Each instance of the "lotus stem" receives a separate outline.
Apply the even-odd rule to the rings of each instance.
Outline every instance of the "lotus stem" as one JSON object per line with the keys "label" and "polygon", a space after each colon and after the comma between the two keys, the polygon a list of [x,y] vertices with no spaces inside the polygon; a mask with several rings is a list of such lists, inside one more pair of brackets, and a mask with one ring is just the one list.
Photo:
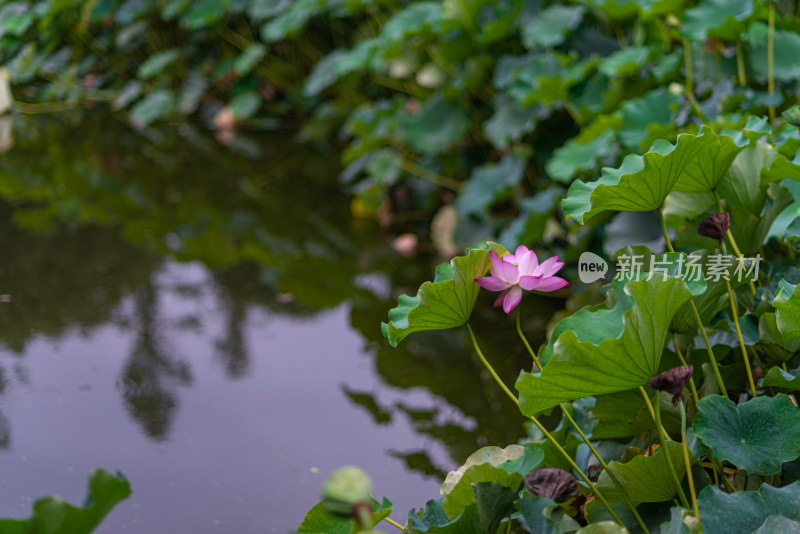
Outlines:
{"label": "lotus stem", "polygon": [[[655,413],[655,422],[658,432],[662,453],[665,455],[668,468],[676,485],[679,496],[684,507],[688,509],[689,508],[689,504],[684,493],[675,467],[666,445],[667,441],[661,422],[659,392],[656,392]],[[691,466],[686,465],[687,471]]]}
{"label": "lotus stem", "polygon": [[[727,393],[719,369],[715,356],[695,303],[691,297],[689,303],[691,308],[697,325],[700,331],[709,356],[710,361],[721,392],[727,397]],[[658,210],[663,235],[666,245],[668,252],[675,252],[667,231],[667,227],[663,213],[663,209]]]}
{"label": "lotus stem", "polygon": [[383,520],[396,527],[400,529],[400,530],[404,530],[404,527],[398,523],[394,521],[388,517],[387,517],[383,519]]}
{"label": "lotus stem", "polygon": [[734,296],[732,290],[729,280],[726,277],[725,281],[730,301],[731,311],[737,334],[748,377],[748,381],[754,398],[757,397],[756,387],[754,381],[751,367],[744,342],[739,323]]}
{"label": "lotus stem", "polygon": [[679,402],[679,406],[681,417],[681,431],[682,445],[684,460],[687,472],[687,476],[689,484],[690,494],[696,518],[700,521],[699,509],[697,499],[696,490],[694,484],[693,475],[691,469],[687,440],[687,432],[686,428],[687,418],[684,404],[682,398]]}
{"label": "lotus stem", "polygon": [[[729,243],[735,254],[738,258],[740,262],[744,262],[744,257],[738,246],[732,233],[729,227],[725,235]],[[720,213],[724,211],[721,199],[716,189],[713,192],[717,204],[717,208]],[[754,282],[750,281],[749,283],[751,291],[755,296],[756,292],[756,288]]]}
{"label": "lotus stem", "polygon": [[686,80],[686,93],[692,95],[693,93],[693,86],[692,57],[691,46],[688,38],[683,38],[682,42],[684,51],[685,62]]}
{"label": "lotus stem", "polygon": [[[639,389],[644,399],[649,412],[654,422],[655,422],[656,418],[655,410],[651,401],[646,391],[643,386],[640,386]],[[666,429],[662,426],[660,430],[667,438],[671,439]]]}
{"label": "lotus stem", "polygon": [[736,53],[737,67],[738,81],[741,86],[746,86],[746,79],[744,61],[741,41],[737,39],[736,46]]}
{"label": "lotus stem", "polygon": [[521,329],[521,312],[519,307],[517,307],[516,320],[516,329],[519,336],[534,361],[534,365],[540,372],[543,371],[543,366],[541,361],[534,351],[532,349]]}
{"label": "lotus stem", "polygon": [[[673,332],[673,343],[678,357],[681,363],[681,365],[686,366],[688,365],[680,350],[677,338],[677,334]],[[689,382],[691,392],[696,405],[699,401],[699,399],[695,384],[692,377],[690,377]]]}
{"label": "lotus stem", "polygon": [[[528,416],[529,418],[543,434],[548,441],[554,446],[594,493],[617,523],[621,526],[625,526],[622,521],[613,509],[602,493],[593,483],[586,474],[575,462],[571,457],[547,430],[535,416]],[[502,380],[485,357],[480,349],[471,326],[467,322],[466,326],[473,346],[480,359],[483,364],[500,387],[519,409],[519,401]]]}
{"label": "lotus stem", "polygon": [[[768,91],[771,97],[775,90],[774,75],[774,50],[775,16],[775,3],[770,1],[769,6],[768,33]],[[775,108],[771,104],[769,107],[769,116],[771,124],[775,119]]]}
{"label": "lotus stem", "polygon": [[[633,504],[630,500],[623,487],[614,473],[608,469],[608,466],[599,453],[571,415],[567,407],[566,403],[561,403],[560,406],[564,415],[591,451],[603,468],[608,473],[617,489],[622,496],[624,503],[634,515],[637,521],[645,533],[649,534],[649,530]],[[542,365],[531,348],[520,328],[520,312],[518,307],[516,320],[517,326],[517,331],[524,344],[533,358],[539,364],[539,369],[543,369]]]}

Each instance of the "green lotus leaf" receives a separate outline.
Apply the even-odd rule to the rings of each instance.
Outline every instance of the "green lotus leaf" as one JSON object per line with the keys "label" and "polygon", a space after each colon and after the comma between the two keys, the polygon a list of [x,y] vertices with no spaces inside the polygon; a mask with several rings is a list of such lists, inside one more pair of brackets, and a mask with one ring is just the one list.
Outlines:
{"label": "green lotus leaf", "polygon": [[492,534],[496,533],[501,522],[504,517],[514,511],[514,502],[518,496],[518,490],[503,486],[495,482],[477,482],[470,488],[474,493],[473,502],[462,511],[456,518],[452,519],[446,514],[442,505],[442,499],[428,501],[425,509],[417,513],[412,509],[409,513],[407,527],[409,534],[425,534],[429,533],[446,534]]}
{"label": "green lotus leaf", "polygon": [[623,290],[619,291],[619,300],[613,309],[582,312],[583,316],[571,324],[581,324],[580,329],[565,328],[554,341],[552,356],[541,374],[521,373],[515,385],[520,394],[520,409],[527,415],[533,415],[563,402],[587,396],[628,390],[641,386],[657,374],[671,319],[680,307],[690,299],[692,294],[686,283],[679,279],[655,276],[650,280],[631,281],[625,284]]}
{"label": "green lotus leaf", "polygon": [[704,41],[709,37],[715,37],[728,40],[736,39],[744,29],[744,22],[754,14],[754,2],[750,0],[702,0],[697,7],[686,11],[684,17],[682,28],[684,34],[697,41]]}
{"label": "green lotus leaf", "polygon": [[717,458],[728,461],[749,474],[772,475],[780,472],[783,463],[796,459],[800,454],[800,409],[794,406],[786,395],[779,394],[775,397],[758,397],[737,405],[727,398],[717,395],[712,395],[700,400],[697,406],[698,412],[693,421],[694,432],[706,445],[712,448]]}
{"label": "green lotus leaf", "polygon": [[565,509],[550,499],[545,497],[524,497],[518,501],[518,507],[520,511],[521,517],[529,531],[539,534],[559,534],[567,532],[573,532],[579,528],[579,524],[571,517],[567,514]]}
{"label": "green lotus leaf", "polygon": [[638,73],[651,57],[652,50],[649,46],[640,45],[638,46],[630,46],[615,52],[603,59],[598,66],[598,70],[609,77],[618,76],[626,77]]}
{"label": "green lotus leaf", "polygon": [[653,90],[638,98],[624,100],[617,114],[623,122],[619,132],[619,138],[621,143],[632,151],[637,152],[644,152],[657,140],[668,137],[673,137],[675,114],[682,101],[682,97],[662,87]]}
{"label": "green lotus leaf", "polygon": [[791,284],[785,280],[781,280],[779,284],[779,289],[772,302],[773,305],[776,309],[776,321],[777,327],[782,336],[788,341],[793,341],[800,338],[800,291],[796,291],[797,285]]}
{"label": "green lotus leaf", "polygon": [[[747,257],[752,257],[757,253],[768,237],[777,219],[794,201],[793,197],[786,188],[774,182],[765,190],[766,194],[758,193],[754,206],[758,208],[754,211],[736,204],[736,202],[732,202],[728,209],[731,220],[731,230],[741,252]],[[766,199],[772,201],[767,205]]]}
{"label": "green lotus leaf", "polygon": [[763,380],[763,386],[773,386],[794,391],[800,391],[800,367],[789,371],[785,371],[777,366],[770,368]]}
{"label": "green lotus leaf", "polygon": [[552,47],[563,43],[566,33],[576,28],[580,24],[586,9],[580,6],[572,6],[552,5],[546,9],[531,16],[523,18],[521,26],[522,44],[529,50],[539,47]]}
{"label": "green lotus leaf", "polygon": [[629,18],[638,14],[640,6],[638,2],[629,0],[584,0],[581,2],[593,8],[599,9],[606,16],[614,20],[620,20]]}
{"label": "green lotus leaf", "polygon": [[603,521],[590,524],[579,529],[575,534],[629,534],[629,530],[623,526],[614,521]]}
{"label": "green lotus leaf", "polygon": [[[311,534],[351,534],[353,531],[353,522],[347,513],[341,515],[332,513],[328,510],[323,502],[319,502],[308,511],[297,531],[298,534],[306,533]],[[373,523],[376,524],[385,518],[389,516],[393,508],[393,503],[389,500],[385,498],[380,502],[369,496],[367,500],[373,508],[372,519]]]}
{"label": "green lotus leaf", "polygon": [[780,515],[770,515],[761,526],[757,530],[753,531],[753,534],[800,534],[800,522],[795,521]]}
{"label": "green lotus leaf", "polygon": [[[590,409],[591,419],[596,422],[592,432],[592,437],[596,439],[619,439],[638,435],[651,430],[655,432],[655,425],[639,389],[633,389],[621,392],[596,396],[595,406]],[[678,409],[672,406],[670,395],[658,395],[661,406],[662,424],[668,432],[680,433],[680,414]],[[652,390],[645,388],[648,392],[652,398]],[[696,373],[701,374],[699,368]]]}
{"label": "green lotus leaf", "polygon": [[458,470],[450,472],[441,487],[440,492],[443,496],[442,507],[449,517],[453,518],[459,515],[461,511],[472,503],[475,496],[471,485],[480,482],[495,482],[503,486],[518,490],[527,474],[535,468],[544,458],[544,452],[530,444],[525,446],[511,445],[503,449],[493,446],[483,448],[470,455],[465,463]]}
{"label": "green lotus leaf", "polygon": [[793,521],[800,521],[800,482],[796,482],[779,489],[764,483],[758,491],[742,491],[729,494],[713,486],[709,486],[703,489],[698,496],[698,505],[702,522],[704,526],[703,534],[729,534],[733,532],[751,533],[762,526],[772,516],[781,516]]}
{"label": "green lotus leaf", "polygon": [[[644,502],[657,502],[670,501],[677,493],[678,489],[672,477],[663,448],[659,448],[653,456],[637,455],[626,463],[613,461],[608,463],[608,470],[614,474],[625,489],[627,496],[636,504]],[[624,498],[607,471],[603,470],[596,484],[610,502],[624,502]],[[683,479],[686,469],[683,453],[682,445],[674,441],[667,441],[666,448],[678,474],[679,479]]]}
{"label": "green lotus leaf", "polygon": [[796,338],[791,340],[785,338],[778,327],[776,314],[771,312],[764,312],[759,319],[759,337],[758,348],[772,359],[784,362],[789,360],[798,351],[800,351],[800,338]]}
{"label": "green lotus leaf", "polygon": [[751,116],[743,130],[723,130],[719,135],[719,145],[713,147],[702,157],[693,159],[686,167],[675,184],[674,191],[692,193],[698,193],[714,191],[740,152],[762,137],[770,133],[771,129],[766,118],[757,119]]}
{"label": "green lotus leaf", "polygon": [[[800,64],[797,60],[800,55],[800,35],[792,31],[784,31],[776,29],[774,33],[774,77],[776,81],[791,83],[800,76]],[[760,22],[754,22],[747,33],[752,33],[756,39],[751,40],[747,55],[748,63],[747,68],[748,76],[752,76],[764,82],[768,79],[768,41],[766,35],[767,24]],[[763,31],[764,39],[759,39]]]}
{"label": "green lotus leaf", "polygon": [[672,507],[670,510],[670,522],[661,524],[661,534],[699,534],[702,530],[702,524],[694,517],[690,511],[680,507]]}
{"label": "green lotus leaf", "polygon": [[476,168],[472,172],[469,179],[456,200],[455,204],[461,216],[467,216],[471,214],[483,214],[492,203],[508,195],[512,188],[520,182],[524,174],[525,160],[513,154],[507,154],[499,163],[489,163]]}
{"label": "green lotus leaf", "polygon": [[592,183],[578,182],[573,183],[563,203],[565,213],[575,219],[581,224],[585,224],[591,217],[606,210],[627,211],[650,211],[660,208],[680,176],[693,159],[701,154],[705,155],[709,149],[719,144],[716,134],[710,128],[704,127],[698,135],[680,134],[675,145],[665,141],[657,141],[650,151],[641,156],[637,155],[628,155],[618,169],[605,168],[600,179]]}
{"label": "green lotus leaf", "polygon": [[0,519],[0,531],[4,534],[87,534],[93,531],[113,508],[117,504],[128,497],[131,493],[129,482],[121,473],[113,475],[103,470],[95,470],[89,477],[87,495],[82,508],[76,507],[57,497],[47,497],[39,499],[33,504],[31,518],[22,520],[12,519]]}
{"label": "green lotus leaf", "polygon": [[441,95],[437,95],[427,100],[423,103],[419,112],[406,118],[401,126],[403,136],[410,146],[421,153],[431,155],[441,153],[450,146],[460,140],[468,133],[469,121],[466,112],[460,103],[448,100]]}
{"label": "green lotus leaf", "polygon": [[[474,280],[484,275],[490,268],[489,250],[469,249],[466,255],[454,258],[449,264],[442,264],[437,267],[435,281],[423,283],[415,297],[402,294],[398,300],[398,306],[389,311],[389,322],[381,324],[384,337],[394,346],[413,332],[454,328],[466,324],[472,312],[480,287]],[[509,252],[505,248],[495,243],[490,243],[489,247],[501,256]]]}
{"label": "green lotus leaf", "polygon": [[552,156],[547,162],[546,169],[549,176],[558,181],[566,184],[570,183],[579,171],[592,171],[596,168],[598,161],[607,158],[614,149],[615,133],[612,129],[606,129],[596,137],[589,139],[584,142],[580,139],[582,136],[569,140],[565,145],[555,150]]}
{"label": "green lotus leaf", "polygon": [[483,128],[485,137],[497,148],[504,149],[520,141],[524,135],[534,130],[538,119],[544,118],[549,114],[549,110],[539,107],[523,108],[515,101],[504,94],[499,94],[495,100],[494,107],[495,111],[491,118],[484,123]]}
{"label": "green lotus leaf", "polygon": [[762,169],[769,168],[778,155],[777,150],[772,146],[763,142],[758,142],[746,147],[737,154],[733,162],[718,185],[719,194],[732,206],[742,208],[754,214],[760,214],[766,198],[766,187],[762,186],[761,177]]}

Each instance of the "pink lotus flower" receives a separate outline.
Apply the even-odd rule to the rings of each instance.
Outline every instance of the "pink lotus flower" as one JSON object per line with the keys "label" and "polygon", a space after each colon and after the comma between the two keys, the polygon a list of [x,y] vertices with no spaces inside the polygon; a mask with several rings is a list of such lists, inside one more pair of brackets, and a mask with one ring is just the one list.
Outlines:
{"label": "pink lotus flower", "polygon": [[501,291],[494,303],[495,308],[502,303],[505,313],[509,313],[514,310],[521,300],[523,289],[541,292],[552,292],[569,284],[566,280],[553,275],[563,267],[564,263],[559,261],[557,256],[549,258],[540,264],[535,253],[523,245],[519,245],[514,254],[507,254],[501,259],[496,252],[490,251],[491,267],[491,276],[480,277],[475,280],[480,286],[491,291]]}

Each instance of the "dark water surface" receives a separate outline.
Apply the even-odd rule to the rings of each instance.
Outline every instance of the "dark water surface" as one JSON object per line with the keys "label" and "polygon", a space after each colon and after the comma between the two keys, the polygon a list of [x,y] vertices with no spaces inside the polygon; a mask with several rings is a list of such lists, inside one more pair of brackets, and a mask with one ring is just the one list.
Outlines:
{"label": "dark water surface", "polygon": [[[411,292],[433,272],[433,258],[409,260],[394,253],[375,224],[351,219],[349,201],[337,181],[337,153],[291,142],[289,133],[236,141],[235,147],[223,147],[186,127],[138,134],[109,118],[67,117],[14,123],[15,146],[0,157],[0,248],[0,293],[11,296],[0,308],[0,514],[25,518],[35,498],[53,493],[80,504],[92,467],[121,471],[130,479],[134,494],[113,511],[98,532],[293,533],[307,509],[317,502],[320,483],[338,465],[357,464],[373,477],[376,497],[388,496],[396,504],[392,518],[402,523],[409,509],[437,496],[442,477],[480,446],[513,444],[524,435],[521,420],[473,357],[461,332],[418,334],[397,350],[384,344],[378,327],[399,292]],[[526,363],[510,330],[498,330],[499,314],[487,308],[492,296],[483,295],[474,323],[487,351],[508,383]],[[528,301],[529,330],[541,333],[535,310],[551,303]]]}

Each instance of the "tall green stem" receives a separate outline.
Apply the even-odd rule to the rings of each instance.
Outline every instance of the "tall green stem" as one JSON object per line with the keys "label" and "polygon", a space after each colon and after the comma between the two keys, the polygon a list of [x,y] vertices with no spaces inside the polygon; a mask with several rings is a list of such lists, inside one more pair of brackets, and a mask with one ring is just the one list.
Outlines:
{"label": "tall green stem", "polygon": [[[666,445],[667,441],[661,423],[660,404],[659,393],[657,392],[654,404],[655,412],[655,423],[658,431],[662,454],[664,454],[668,468],[676,485],[679,496],[684,507],[688,509],[689,508],[689,504],[684,493],[675,467]],[[686,465],[687,470],[690,469],[690,465]]]}
{"label": "tall green stem", "polygon": [[690,464],[690,460],[686,435],[687,437],[686,423],[687,419],[684,404],[682,399],[680,399],[679,404],[681,419],[681,435],[684,460],[687,472],[688,483],[692,500],[695,516],[700,521],[698,502],[697,504],[697,496]]}
{"label": "tall green stem", "polygon": [[746,81],[745,68],[741,40],[737,39],[736,46],[736,53],[737,67],[738,81],[740,86],[746,86]]}
{"label": "tall green stem", "polygon": [[[566,451],[541,423],[535,416],[528,416],[531,421],[535,424],[549,442],[554,446],[594,493],[617,523],[624,527],[624,524],[600,491]],[[519,409],[519,401],[499,377],[480,349],[471,326],[467,323],[466,326],[473,346],[481,361],[499,386],[514,403]]]}
{"label": "tall green stem", "polygon": [[[775,7],[774,2],[769,2],[769,9],[768,42],[768,91],[771,97],[775,90],[774,75],[774,38],[775,16]],[[775,118],[775,107],[771,105],[769,107],[769,114],[770,122],[774,122]]]}
{"label": "tall green stem", "polygon": [[[692,297],[689,301],[695,320],[703,338],[713,370],[723,396],[728,396],[725,388],[714,353],[696,306]],[[663,235],[666,245],[668,252],[675,252],[667,231],[667,228],[662,208],[658,210]]]}
{"label": "tall green stem", "polygon": [[543,371],[543,366],[541,361],[531,347],[523,333],[521,329],[521,312],[518,306],[516,316],[516,328],[518,335],[524,344],[529,353],[534,360],[534,364],[539,371]]}
{"label": "tall green stem", "polygon": [[757,393],[750,363],[747,353],[740,327],[738,317],[735,301],[731,286],[729,281],[726,277],[725,281],[729,297],[731,312],[734,322],[747,374],[749,384],[754,398],[757,397]]}
{"label": "tall green stem", "polygon": [[[683,366],[687,366],[688,365],[681,352],[678,343],[677,334],[673,332],[673,342],[676,352],[678,358]],[[698,395],[694,381],[691,376],[689,380],[690,388],[691,392],[696,405],[699,401]]]}
{"label": "tall green stem", "polygon": [[[649,534],[649,530],[622,486],[615,474],[610,470],[600,454],[571,415],[567,407],[566,403],[561,403],[562,412],[569,422],[577,432],[596,458],[603,468],[608,474],[622,497],[625,504],[635,517],[645,534]],[[539,365],[539,369],[543,369],[542,365],[531,348],[520,327],[520,311],[518,307],[517,312],[517,332],[531,356]]]}
{"label": "tall green stem", "polygon": [[685,59],[686,83],[686,93],[693,95],[693,73],[691,45],[687,37],[682,40],[683,46]]}

